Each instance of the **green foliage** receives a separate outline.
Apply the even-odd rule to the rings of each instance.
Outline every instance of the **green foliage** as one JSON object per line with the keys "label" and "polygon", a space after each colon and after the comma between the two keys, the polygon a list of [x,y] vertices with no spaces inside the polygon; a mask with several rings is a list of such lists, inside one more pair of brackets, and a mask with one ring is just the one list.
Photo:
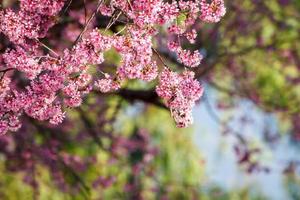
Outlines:
{"label": "green foliage", "polygon": [[220,100],[225,103],[232,104],[232,95],[241,98],[246,98],[251,100],[259,107],[266,111],[274,113],[287,124],[293,119],[289,116],[299,116],[300,110],[300,85],[297,80],[300,75],[298,61],[300,54],[300,47],[299,32],[300,26],[299,5],[298,1],[294,1],[284,6],[280,4],[280,1],[271,0],[267,2],[261,1],[255,5],[249,0],[241,2],[233,1],[228,4],[228,12],[225,19],[220,25],[218,34],[220,38],[217,42],[217,46],[211,46],[210,55],[214,60],[212,74],[212,81],[216,88],[228,94],[220,94]]}

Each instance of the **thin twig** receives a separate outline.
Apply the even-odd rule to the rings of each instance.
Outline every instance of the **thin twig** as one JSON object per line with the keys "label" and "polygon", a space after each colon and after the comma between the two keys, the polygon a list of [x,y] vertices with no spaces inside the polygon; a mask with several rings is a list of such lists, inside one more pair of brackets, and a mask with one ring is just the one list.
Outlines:
{"label": "thin twig", "polygon": [[73,0],[70,0],[67,6],[64,10],[62,14],[63,15],[66,13],[72,3]]}
{"label": "thin twig", "polygon": [[117,14],[116,18],[114,15],[111,19],[111,20],[105,29],[105,32],[116,22],[122,13],[121,11]]}
{"label": "thin twig", "polygon": [[59,57],[59,54],[57,53],[52,49],[45,44],[40,41],[41,40],[36,39],[37,42],[45,48],[51,52],[56,56]]}
{"label": "thin twig", "polygon": [[8,71],[13,70],[15,69],[13,68],[6,68],[8,69],[0,70],[0,73],[2,73],[0,79],[1,82],[3,78]]}
{"label": "thin twig", "polygon": [[168,66],[164,61],[160,54],[159,53],[156,49],[152,47],[152,49],[158,57],[163,64],[164,66],[168,67]]}
{"label": "thin twig", "polygon": [[74,45],[80,40],[86,31],[93,18],[94,18],[99,10],[101,5],[103,1],[104,0],[99,0],[97,6],[96,10],[94,11],[88,20],[80,34],[76,39],[74,42]]}
{"label": "thin twig", "polygon": [[9,71],[15,69],[13,68],[6,68],[8,69],[0,70],[0,73],[5,73]]}
{"label": "thin twig", "polygon": [[121,30],[114,34],[116,36],[122,32],[127,28],[126,24]]}

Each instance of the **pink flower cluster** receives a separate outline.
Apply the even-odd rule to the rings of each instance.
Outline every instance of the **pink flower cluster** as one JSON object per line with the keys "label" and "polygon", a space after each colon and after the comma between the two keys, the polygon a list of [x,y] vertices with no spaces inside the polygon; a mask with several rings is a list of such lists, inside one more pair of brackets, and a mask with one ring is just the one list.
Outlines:
{"label": "pink flower cluster", "polygon": [[57,14],[63,6],[65,1],[63,0],[20,0],[20,9],[17,13],[10,9],[7,9],[3,11],[0,11],[0,31],[7,35],[11,41],[17,44],[26,44],[28,39],[35,39],[46,36],[46,34],[51,26],[54,25],[54,20],[53,16]]}
{"label": "pink flower cluster", "polygon": [[40,15],[53,16],[55,16],[61,9],[64,5],[66,0],[20,0],[20,4],[21,10],[23,10],[29,12],[34,12]]}
{"label": "pink flower cluster", "polygon": [[200,18],[204,21],[210,23],[219,22],[221,18],[225,15],[226,11],[223,0],[212,0],[211,3],[207,3],[207,0],[201,0],[201,13]]}
{"label": "pink flower cluster", "polygon": [[199,66],[203,57],[200,53],[201,52],[197,51],[191,52],[190,50],[182,49],[180,45],[176,42],[170,42],[168,45],[169,49],[173,51],[177,54],[178,58],[177,58],[179,62],[180,62],[186,66],[191,67],[195,67]]}
{"label": "pink flower cluster", "polygon": [[196,79],[194,81],[194,73],[190,71],[185,71],[180,74],[173,72],[169,69],[165,68],[162,72],[159,77],[159,84],[156,88],[156,93],[166,101],[166,105],[170,108],[172,116],[175,120],[178,127],[186,127],[193,122],[192,113],[192,108],[197,100],[199,100],[203,93],[203,88]]}
{"label": "pink flower cluster", "polygon": [[[194,78],[194,73],[187,70],[180,74],[171,71],[166,67],[161,73],[154,57],[154,46],[155,36],[164,28],[170,37],[168,48],[176,53],[179,62],[188,67],[195,67],[199,66],[203,56],[197,51],[192,51],[182,48],[180,44],[180,38],[185,37],[192,43],[196,41],[197,34],[195,30],[190,28],[199,18],[209,22],[218,21],[225,13],[224,3],[220,0],[212,0],[210,4],[202,0],[200,4],[190,0],[182,0],[167,2],[160,0],[137,0],[133,1],[117,0],[112,0],[108,3],[99,6],[98,13],[117,20],[119,16],[125,17],[128,22],[122,31],[113,35],[105,34],[96,28],[88,31],[79,39],[73,47],[64,49],[61,54],[51,52],[54,56],[44,54],[42,50],[46,45],[42,45],[38,38],[43,38],[54,23],[54,18],[64,6],[65,0],[20,0],[20,8],[16,11],[9,9],[0,11],[0,31],[7,36],[14,45],[13,49],[8,49],[1,55],[0,72],[0,135],[10,131],[16,131],[21,125],[19,118],[23,113],[35,119],[48,121],[53,124],[60,124],[65,117],[64,107],[76,107],[81,105],[83,96],[87,94],[95,87],[102,92],[108,92],[118,90],[125,79],[139,79],[145,81],[155,80],[159,74],[159,84],[156,89],[158,95],[164,99],[179,127],[185,127],[192,123],[192,108],[203,92],[203,88]],[[102,73],[104,78],[92,77],[88,69],[104,62],[104,52],[114,48],[121,57],[121,62],[115,74]],[[4,71],[7,69],[21,72],[18,80],[13,79],[11,72]],[[184,20],[178,25],[178,17],[185,15]]]}
{"label": "pink flower cluster", "polygon": [[41,72],[42,68],[43,67],[39,64],[37,59],[28,55],[29,53],[20,47],[17,47],[16,50],[9,50],[4,54],[3,55],[4,63],[5,61],[6,65],[19,70],[20,71],[24,72],[29,79],[33,79]]}

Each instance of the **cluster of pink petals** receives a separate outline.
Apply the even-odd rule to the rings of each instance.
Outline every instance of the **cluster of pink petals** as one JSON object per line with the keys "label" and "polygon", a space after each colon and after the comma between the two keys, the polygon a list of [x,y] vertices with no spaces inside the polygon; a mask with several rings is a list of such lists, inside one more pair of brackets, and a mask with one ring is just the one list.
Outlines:
{"label": "cluster of pink petals", "polygon": [[195,67],[199,66],[203,57],[200,53],[201,52],[197,51],[192,52],[188,50],[179,49],[178,54],[178,60],[186,66],[191,67]]}
{"label": "cluster of pink petals", "polygon": [[157,67],[156,63],[152,59],[153,52],[152,49],[152,43],[151,39],[152,39],[151,35],[153,30],[141,29],[134,27],[129,27],[128,30],[130,36],[124,37],[119,37],[119,44],[115,47],[120,54],[122,58],[121,65],[118,69],[118,75],[120,76],[121,80],[125,78],[134,79],[139,79],[147,81],[150,81],[156,78],[157,74]]}
{"label": "cluster of pink petals", "polygon": [[139,26],[143,26],[147,24],[151,24],[157,21],[159,14],[163,5],[163,1],[159,0],[140,0],[136,1],[133,1],[132,3],[129,7],[128,13],[129,17],[133,19],[136,25],[137,24]]}
{"label": "cluster of pink petals", "polygon": [[159,84],[156,88],[156,91],[159,96],[165,100],[166,104],[170,109],[172,115],[175,120],[178,127],[186,127],[191,124],[192,124],[193,120],[192,115],[192,108],[197,100],[199,100],[203,93],[203,88],[198,81],[194,79],[194,73],[190,71],[185,71],[180,74],[173,72],[169,69],[165,68],[159,77]]}
{"label": "cluster of pink petals", "polygon": [[[44,54],[40,49],[38,39],[44,37],[54,23],[54,19],[64,6],[65,0],[20,0],[20,10],[6,9],[0,12],[0,31],[7,36],[14,45],[14,49],[8,49],[1,56],[0,69],[10,69],[21,72],[23,78],[19,84],[25,84],[25,88],[19,88],[16,82],[11,79],[9,73],[0,72],[0,135],[10,131],[15,131],[22,126],[18,118],[24,114],[38,120],[46,120],[53,124],[60,124],[65,117],[64,107],[76,107],[82,104],[82,98],[95,87],[102,92],[111,92],[119,89],[123,80],[130,79],[137,79],[145,81],[155,80],[159,75],[159,84],[156,89],[157,94],[165,100],[178,127],[185,127],[192,123],[192,108],[197,100],[199,100],[203,92],[203,88],[195,78],[193,73],[187,70],[180,74],[173,72],[166,68],[159,73],[159,67],[154,59],[153,40],[161,28],[167,27],[169,38],[176,38],[185,37],[193,44],[197,36],[196,31],[189,28],[200,18],[208,22],[217,22],[225,13],[223,0],[212,0],[210,4],[205,1],[197,2],[190,0],[181,0],[169,2],[161,0],[137,0],[133,1],[117,0],[112,0],[108,3],[102,5],[99,10],[102,15],[111,16],[118,11],[134,23],[127,24],[122,34],[107,35],[96,29],[88,31],[71,49],[64,49],[62,54],[53,56]],[[120,56],[121,61],[114,76],[104,73],[104,78],[92,77],[88,69],[104,62],[104,52],[114,48]],[[178,61],[188,67],[195,67],[199,66],[203,56],[197,51],[192,51],[182,48],[179,41],[169,41],[168,48],[176,53]],[[181,24],[177,25],[177,19],[184,12],[186,16]],[[81,15],[76,16],[83,20]]]}
{"label": "cluster of pink petals", "polygon": [[196,30],[194,29],[193,29],[189,32],[187,32],[184,34],[186,38],[187,38],[190,43],[194,44],[196,40],[197,34]]}
{"label": "cluster of pink petals", "polygon": [[223,0],[211,0],[210,4],[209,2],[208,4],[207,0],[201,0],[200,5],[201,3],[201,13],[200,18],[204,21],[210,23],[212,23],[219,22],[221,18],[225,15],[226,11]]}
{"label": "cluster of pink petals", "polygon": [[33,79],[41,72],[42,68],[42,66],[38,64],[38,59],[36,59],[28,54],[28,52],[23,49],[19,47],[17,47],[16,50],[10,50],[3,54],[3,58],[5,63],[12,68],[14,68],[25,73],[29,79]]}
{"label": "cluster of pink petals", "polygon": [[53,16],[57,14],[59,14],[58,13],[64,5],[66,1],[67,0],[20,0],[21,11],[22,10],[24,10],[29,12],[33,12],[37,13],[41,15]]}
{"label": "cluster of pink petals", "polygon": [[182,49],[182,47],[176,42],[169,42],[168,45],[169,49],[177,54],[177,57],[178,61],[185,65],[185,66],[194,68],[195,67],[199,66],[203,57],[200,53],[201,52],[197,51],[191,52],[190,50]]}
{"label": "cluster of pink petals", "polygon": [[54,25],[54,17],[60,11],[63,6],[65,2],[64,0],[20,0],[20,10],[16,12],[10,9],[7,9],[3,11],[0,11],[0,31],[7,35],[11,41],[15,43],[24,45],[30,39],[35,39],[45,37],[50,27]]}
{"label": "cluster of pink petals", "polygon": [[106,77],[103,79],[101,79],[95,82],[95,83],[96,88],[98,88],[100,92],[106,93],[114,90],[118,90],[120,87],[120,82],[119,84],[118,80],[115,80],[107,74],[106,73]]}
{"label": "cluster of pink petals", "polygon": [[0,82],[0,101],[4,96],[5,98],[6,94],[10,89],[9,85],[11,81],[8,77],[3,77]]}
{"label": "cluster of pink petals", "polygon": [[22,44],[26,42],[26,38],[37,38],[39,35],[40,28],[39,23],[42,19],[37,15],[31,14],[29,15],[28,16],[26,12],[21,12],[21,11],[17,13],[9,9],[8,9],[4,11],[0,11],[0,31],[7,35],[13,43],[14,42],[20,44]]}

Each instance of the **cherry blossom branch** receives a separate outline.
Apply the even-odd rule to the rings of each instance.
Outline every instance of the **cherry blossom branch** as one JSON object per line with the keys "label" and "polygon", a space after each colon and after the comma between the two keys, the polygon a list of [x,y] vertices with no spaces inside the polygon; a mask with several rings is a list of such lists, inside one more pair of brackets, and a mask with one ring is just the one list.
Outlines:
{"label": "cherry blossom branch", "polygon": [[[36,119],[48,120],[52,124],[59,124],[65,119],[64,105],[70,107],[77,107],[82,104],[83,96],[89,92],[87,86],[94,77],[88,70],[91,65],[99,65],[105,61],[105,52],[112,48],[117,49],[118,53],[122,58],[122,62],[115,75],[105,74],[104,78],[95,80],[94,85],[101,92],[109,92],[118,90],[121,86],[123,80],[138,79],[148,82],[158,79],[158,83],[155,90],[143,91],[132,91],[124,89],[114,93],[130,101],[141,100],[164,108],[168,107],[179,128],[185,127],[192,123],[191,111],[195,101],[201,98],[204,89],[196,79],[192,70],[199,65],[202,58],[200,52],[187,50],[175,41],[168,41],[168,48],[176,53],[180,62],[186,67],[182,73],[166,68],[161,72],[153,57],[155,53],[163,64],[167,65],[160,53],[153,48],[153,40],[160,28],[167,26],[169,35],[185,33],[188,40],[193,43],[196,33],[188,31],[187,26],[181,30],[176,30],[176,24],[172,20],[180,16],[180,12],[170,12],[170,10],[177,10],[177,6],[167,1],[145,1],[140,5],[134,1],[125,1],[125,6],[117,1],[109,1],[103,8],[103,15],[111,16],[110,20],[105,29],[109,29],[119,21],[120,16],[125,16],[128,23],[133,22],[133,26],[127,26],[128,30],[123,36],[110,35],[104,34],[96,29],[90,32],[89,37],[83,39],[83,36],[98,13],[104,0],[98,0],[97,6],[84,25],[74,43],[75,47],[70,49],[63,47],[63,65],[71,66],[67,69],[59,62],[36,60],[26,53],[32,44],[28,43],[28,39],[35,39],[43,47],[60,59],[60,55],[37,38],[44,38],[50,28],[46,22],[59,14],[64,5],[64,1],[57,4],[46,5],[42,3],[33,5],[25,0],[21,4],[19,12],[9,10],[4,15],[5,21],[10,22],[25,15],[31,14],[30,10],[34,9],[40,18],[35,23],[36,16],[30,16],[11,26],[9,22],[3,27],[9,31],[2,31],[18,48],[5,53],[5,59],[9,61],[11,66],[15,67],[18,71],[23,72],[30,82],[30,86],[24,93],[29,95],[28,101],[41,106],[37,108],[32,108],[28,105],[17,107],[19,112],[23,112]],[[217,22],[226,14],[223,0],[217,6],[214,2],[201,1],[201,5],[194,5],[192,1],[179,7],[194,6],[193,14],[187,25],[195,24],[195,20],[199,18],[206,22]],[[45,100],[44,95],[56,96],[62,92],[63,97],[57,101],[52,99]],[[9,121],[5,121],[3,132],[15,129]],[[18,105],[19,98],[13,98],[14,104],[8,104],[8,110],[16,110],[12,105]],[[5,84],[5,95],[9,95],[10,91],[9,85]],[[15,34],[13,30],[19,30],[27,34]],[[167,104],[163,104],[158,97],[162,97]],[[69,1],[68,9],[72,1]],[[42,111],[44,107],[48,109]]]}
{"label": "cherry blossom branch", "polygon": [[[146,103],[151,104],[164,109],[168,109],[165,105],[165,104],[161,102],[159,97],[155,91],[154,89],[146,90],[135,90],[127,89],[123,88],[125,89],[121,89],[116,92],[108,93],[105,95],[116,95],[121,97],[129,102],[141,101]],[[100,94],[96,91],[95,92],[96,94]],[[99,93],[102,95],[103,95],[103,93]]]}
{"label": "cherry blossom branch", "polygon": [[152,104],[157,106],[161,108],[167,109],[167,108],[160,100],[159,102],[159,98],[155,90],[133,90],[125,89],[121,89],[117,92],[111,94],[115,94],[122,97],[130,102],[133,102],[137,100]]}

